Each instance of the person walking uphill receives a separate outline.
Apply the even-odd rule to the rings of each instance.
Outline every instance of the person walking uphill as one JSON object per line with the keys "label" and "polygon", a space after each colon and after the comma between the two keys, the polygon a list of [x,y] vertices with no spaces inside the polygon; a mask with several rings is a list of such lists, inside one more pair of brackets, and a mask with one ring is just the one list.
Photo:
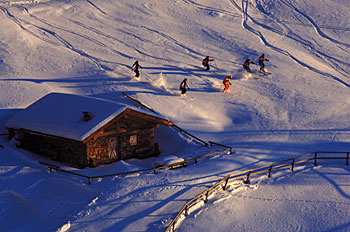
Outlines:
{"label": "person walking uphill", "polygon": [[264,72],[266,72],[265,70],[265,66],[264,61],[270,61],[267,59],[266,58],[265,54],[262,54],[259,58],[260,72],[266,73]]}
{"label": "person walking uphill", "polygon": [[214,59],[210,59],[210,57],[208,56],[204,58],[202,62],[203,65],[206,69],[206,71],[210,70],[209,63],[209,61],[214,61]]}
{"label": "person walking uphill", "polygon": [[243,66],[245,70],[246,68],[247,72],[251,73],[251,71],[249,65],[252,64],[256,64],[254,62],[249,59],[248,59],[244,62]]}
{"label": "person walking uphill", "polygon": [[138,69],[143,67],[138,63],[140,62],[136,61],[135,62],[132,67],[132,71],[136,72],[135,73],[135,77],[139,77],[140,74]]}
{"label": "person walking uphill", "polygon": [[181,82],[180,86],[181,94],[181,96],[185,96],[186,90],[186,88],[190,89],[189,84],[188,86],[187,78],[186,78]]}
{"label": "person walking uphill", "polygon": [[225,87],[224,90],[225,93],[229,88],[231,84],[232,85],[230,81],[232,77],[230,76],[228,76],[224,78],[223,83]]}

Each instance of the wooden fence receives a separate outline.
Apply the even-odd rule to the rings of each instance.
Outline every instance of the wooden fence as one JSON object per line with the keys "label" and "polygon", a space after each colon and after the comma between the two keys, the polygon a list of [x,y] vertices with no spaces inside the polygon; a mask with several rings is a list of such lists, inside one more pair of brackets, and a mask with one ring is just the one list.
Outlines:
{"label": "wooden fence", "polygon": [[[349,165],[349,152],[327,152],[321,151],[317,152],[314,152],[298,156],[292,158],[266,165],[247,170],[232,173],[228,175],[214,184],[210,187],[197,195],[186,203],[180,210],[175,217],[168,226],[164,232],[174,232],[176,227],[176,223],[180,220],[182,216],[188,216],[191,207],[192,207],[203,200],[205,204],[209,200],[210,196],[214,195],[221,191],[225,191],[229,185],[230,182],[240,180],[247,184],[250,182],[250,177],[257,174],[267,173],[267,177],[272,177],[272,171],[281,168],[290,167],[290,171],[294,171],[295,165],[308,162],[312,160],[315,167],[317,164],[317,160],[328,160],[330,159],[337,160],[341,159],[346,161],[345,165]],[[345,157],[326,157],[320,156],[323,154],[345,154]]]}
{"label": "wooden fence", "polygon": [[210,156],[220,153],[228,151],[229,154],[232,154],[232,149],[233,148],[229,147],[224,149],[223,149],[213,152],[206,154],[193,158],[178,162],[173,163],[169,165],[159,166],[158,167],[132,171],[126,172],[117,173],[105,175],[93,176],[89,176],[70,171],[65,170],[55,165],[44,162],[39,161],[39,163],[48,166],[49,171],[52,172],[52,171],[61,172],[85,178],[88,180],[88,184],[91,184],[93,179],[103,178],[117,176],[121,175],[125,175],[144,172],[151,171],[155,174],[156,174],[158,170],[165,169],[171,169],[179,167],[184,166],[190,162],[194,161],[196,164],[198,160],[199,159]]}
{"label": "wooden fence", "polygon": [[181,132],[179,133],[184,133],[188,136],[193,138],[201,143],[204,143],[202,144],[206,147],[208,147],[208,143],[202,140],[186,131],[174,124],[173,123],[172,127],[177,129]]}

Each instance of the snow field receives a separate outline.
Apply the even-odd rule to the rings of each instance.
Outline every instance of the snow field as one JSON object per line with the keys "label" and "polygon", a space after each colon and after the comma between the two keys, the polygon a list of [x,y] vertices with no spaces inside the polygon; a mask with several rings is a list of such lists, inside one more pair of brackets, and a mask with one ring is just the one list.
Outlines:
{"label": "snow field", "polygon": [[[306,1],[273,0],[214,0],[139,1],[133,0],[81,1],[9,1],[0,1],[0,121],[2,126],[14,114],[48,93],[59,92],[92,96],[110,100],[128,102],[120,93],[125,92],[141,101],[185,129],[206,141],[210,140],[231,146],[237,151],[235,155],[219,154],[186,168],[161,171],[157,174],[138,174],[99,180],[90,185],[81,180],[58,173],[48,173],[46,168],[38,165],[37,161],[43,158],[17,148],[2,135],[0,143],[6,147],[0,150],[0,210],[0,231],[7,231],[88,231],[161,231],[165,228],[184,203],[229,172],[246,169],[318,150],[348,150],[349,132],[349,76],[350,70],[348,14],[350,5],[347,1],[310,0]],[[221,225],[221,230],[270,231],[314,231],[346,231],[349,227],[344,215],[348,215],[346,179],[347,170],[328,167],[313,169],[270,182],[263,182],[238,192],[225,193],[226,200],[218,200],[203,207],[195,218],[186,218],[179,230],[199,230],[205,228],[213,231]],[[163,156],[192,157],[210,151],[178,133],[164,128],[157,128]],[[154,164],[154,159],[123,161],[96,169],[74,170],[90,175],[140,169]],[[256,62],[261,53],[265,53],[270,61],[265,63],[272,76],[258,74],[259,65],[251,65],[253,73],[251,78],[242,68],[243,61],[249,57]],[[135,80],[130,70],[135,59],[143,66],[140,80]],[[184,97],[180,97],[179,83],[187,77],[191,88]],[[202,68],[201,61],[207,55],[215,59],[208,73]],[[223,78],[232,74],[230,91],[223,94]],[[6,133],[4,125],[0,131]],[[307,198],[312,194],[314,201]],[[304,182],[309,185],[294,184]]]}

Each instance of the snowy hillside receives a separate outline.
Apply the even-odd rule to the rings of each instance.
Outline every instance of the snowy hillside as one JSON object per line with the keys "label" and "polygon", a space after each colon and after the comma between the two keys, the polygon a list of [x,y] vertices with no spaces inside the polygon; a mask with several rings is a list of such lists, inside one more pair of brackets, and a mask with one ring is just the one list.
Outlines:
{"label": "snowy hillside", "polygon": [[[349,151],[350,65],[350,2],[335,0],[133,0],[36,0],[32,1],[0,0],[0,134],[6,134],[5,123],[13,115],[48,93],[59,92],[90,96],[133,104],[122,96],[122,91],[139,100],[176,124],[204,140],[217,142],[234,147],[235,155],[220,154],[181,169],[162,171],[156,175],[148,173],[115,177],[96,181],[90,186],[83,180],[60,173],[48,173],[47,168],[37,162],[43,158],[17,148],[12,140],[9,144],[5,135],[1,135],[0,164],[0,231],[163,231],[185,202],[228,173],[237,170],[243,170],[318,150]],[[211,152],[216,148],[205,148],[170,129],[161,128],[157,139],[163,147],[161,156],[172,155],[188,158]],[[77,170],[58,164],[65,168],[91,175],[147,168],[155,164],[153,159],[123,161],[95,169]],[[315,196],[315,202],[340,198],[345,207],[334,214],[348,212],[349,192],[331,191]],[[259,74],[258,57],[264,53],[269,61],[265,61],[266,68],[272,75]],[[130,66],[137,60],[142,64],[141,77],[136,80]],[[188,79],[190,88],[185,97],[180,96],[179,85],[184,78]],[[251,65],[252,74],[248,74],[241,65],[248,57],[256,63]],[[224,94],[222,79],[232,74],[231,88]],[[341,217],[332,228],[349,229],[349,223]],[[208,55],[212,60],[209,72],[202,67],[202,59]],[[242,186],[239,195],[256,197],[249,187]],[[198,231],[202,220],[206,220],[206,215],[190,221]],[[238,205],[241,210],[258,204],[261,211],[265,206],[256,202]],[[249,214],[235,219],[241,224],[249,223]],[[265,228],[274,221],[261,218],[253,223],[265,223]],[[278,213],[282,218],[284,211],[278,206],[268,214]],[[276,187],[276,198],[288,198]],[[319,182],[307,181],[317,191]],[[328,169],[321,169],[319,177],[327,175]],[[300,221],[300,231],[310,231]],[[291,192],[304,191],[296,186]],[[255,230],[253,226],[246,226],[248,231]],[[308,213],[303,216],[316,220]],[[336,181],[332,188],[339,187]],[[319,231],[330,229],[321,227]],[[305,196],[294,196],[299,199]],[[292,231],[296,228],[285,228]]]}

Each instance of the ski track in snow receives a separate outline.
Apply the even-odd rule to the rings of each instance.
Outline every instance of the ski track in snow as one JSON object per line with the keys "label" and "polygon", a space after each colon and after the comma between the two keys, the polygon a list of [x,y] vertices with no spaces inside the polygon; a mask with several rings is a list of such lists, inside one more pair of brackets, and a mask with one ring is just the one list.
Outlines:
{"label": "ski track in snow", "polygon": [[[103,63],[116,64],[125,68],[129,69],[130,67],[124,64],[104,60],[100,58],[94,57],[79,49],[75,48],[72,44],[57,33],[49,29],[39,26],[37,26],[28,21],[15,16],[9,12],[6,8],[0,6],[0,8],[4,14],[18,25],[26,32],[39,39],[56,46],[63,46],[76,53],[91,60],[99,69],[108,71],[112,69],[106,67]],[[109,46],[90,36],[78,33],[60,25],[56,25],[55,23],[47,21],[29,13],[28,9],[22,6],[16,6],[32,18],[42,23],[51,28],[59,30],[80,37],[100,46],[110,50],[114,53],[131,60],[134,58],[114,49]],[[183,54],[191,56],[193,58],[197,59],[204,56],[185,46],[169,36],[163,33],[144,26],[140,27],[172,42],[184,50]],[[67,19],[83,28],[87,29],[98,35],[112,40],[124,45],[126,48],[130,45],[123,42],[123,41],[96,29],[71,19]],[[145,57],[151,57],[157,60],[163,60],[169,62],[172,60],[159,57],[152,56],[139,50],[134,48],[139,54]],[[146,73],[143,76],[151,87],[153,80]],[[29,25],[38,30],[35,31],[23,25]],[[104,11],[98,8],[102,14],[107,15]],[[127,32],[119,29],[120,32],[127,33]],[[170,91],[159,88],[160,90],[164,90],[166,92]],[[88,1],[88,2],[96,8],[96,5],[92,4]],[[149,40],[144,42],[150,42]]]}
{"label": "ski track in snow", "polygon": [[254,20],[249,16],[248,11],[249,2],[246,0],[242,0],[242,7],[241,7],[237,4],[235,0],[230,0],[230,1],[235,8],[242,13],[242,27],[248,31],[258,36],[263,45],[272,49],[275,51],[285,55],[289,57],[297,63],[310,70],[321,75],[329,77],[345,86],[349,88],[350,84],[340,78],[328,73],[326,73],[315,68],[300,60],[296,57],[286,50],[277,47],[268,42],[264,35],[261,32],[254,29],[248,25],[248,19],[251,19],[254,24],[255,20]]}
{"label": "ski track in snow", "polygon": [[[24,31],[35,37],[48,43],[56,46],[60,46],[62,45],[66,48],[74,52],[91,60],[97,66],[101,69],[102,69],[98,59],[89,55],[83,51],[76,48],[69,42],[55,32],[51,30],[41,27],[35,25],[23,19],[19,19],[19,18],[11,14],[6,8],[2,7],[0,7],[0,8],[5,15],[14,22]],[[25,13],[32,17],[29,13],[27,9],[23,7],[19,7],[24,10]],[[68,31],[71,33],[84,37],[84,36],[78,34],[71,31]],[[36,30],[30,29],[25,26],[29,25]]]}
{"label": "ski track in snow", "polygon": [[227,10],[220,9],[212,7],[209,7],[195,2],[190,0],[181,0],[184,2],[189,5],[197,8],[203,10],[210,12],[221,13],[225,15],[228,15],[232,17],[237,17],[241,16],[239,14],[235,14]]}
{"label": "ski track in snow", "polygon": [[[293,33],[286,25],[281,23],[282,22],[278,22],[281,26],[285,28],[287,31],[292,33],[292,34],[298,38],[290,37],[289,33],[284,33],[280,35],[282,35],[292,39],[302,44],[315,54],[317,57],[323,60],[336,70],[341,74],[345,76],[349,75],[349,71],[347,71],[339,66],[338,63],[348,66],[350,66],[350,63],[348,63],[331,56],[316,49],[314,47],[310,41],[306,41],[299,36]],[[314,28],[314,29],[318,36],[331,42],[336,44],[346,46],[344,47],[349,48],[350,45],[331,38],[324,34],[314,21],[308,16],[300,11],[295,7],[288,3],[282,0],[281,2],[286,5],[292,9],[296,12],[300,14],[307,19]],[[262,9],[262,7],[258,5],[258,9]],[[261,24],[255,21],[255,23],[261,26]]]}
{"label": "ski track in snow", "polygon": [[[106,191],[96,197],[85,206],[71,204],[81,209],[79,213],[63,218],[68,222],[61,228],[62,232],[66,230],[76,231],[101,228],[105,230],[114,229],[127,231],[136,228],[145,228],[149,231],[158,231],[164,229],[164,225],[172,218],[185,202],[234,169],[236,170],[260,166],[262,161],[267,162],[281,156],[282,149],[287,138],[294,136],[299,137],[315,136],[319,134],[329,133],[333,142],[338,135],[350,133],[348,129],[289,129],[273,130],[263,124],[269,123],[264,114],[258,111],[260,102],[250,105],[236,101],[235,97],[243,94],[247,88],[240,82],[229,89],[234,93],[227,93],[220,100],[224,99],[228,103],[247,115],[241,116],[232,115],[232,123],[253,123],[258,128],[251,130],[219,132],[215,133],[226,145],[226,141],[239,149],[249,151],[241,153],[241,157],[228,158],[224,157],[213,165],[223,165],[233,164],[239,168],[211,170],[211,163],[205,164],[208,160],[195,166],[177,170],[168,170],[158,173],[156,177],[148,174],[142,174],[135,176],[116,177],[96,183],[91,188],[100,187]],[[151,84],[160,79],[156,74],[187,76],[195,77],[195,84],[199,86],[198,91],[216,94],[224,94],[217,90],[223,88],[221,77],[227,76],[227,70],[219,69],[216,64],[210,72],[206,72],[200,67],[182,62],[177,66],[177,57],[161,57],[142,47],[142,43],[151,44],[155,47],[159,46],[156,40],[166,41],[173,45],[172,53],[182,55],[181,59],[191,58],[200,61],[205,55],[178,39],[165,32],[125,19],[109,14],[107,9],[100,7],[92,1],[86,0],[91,12],[71,1],[63,2],[81,11],[88,18],[101,24],[107,21],[120,24],[109,28],[140,43],[128,43],[117,35],[108,34],[108,31],[74,19],[62,13],[61,17],[81,29],[84,33],[45,19],[30,13],[28,9],[20,5],[16,7],[22,11],[34,21],[30,21],[17,17],[4,6],[0,6],[4,15],[14,22],[25,32],[51,45],[66,49],[90,60],[103,71],[113,71],[112,65],[121,66],[123,73],[130,72],[130,67],[122,61],[116,62],[111,59],[94,56],[87,51],[80,50],[66,34],[72,35],[93,44],[94,48],[102,48],[126,60],[134,60],[136,56],[148,58],[147,63],[156,66],[145,68],[138,82],[144,85],[144,89],[139,85],[137,91],[134,87],[135,81],[127,82],[133,77],[126,77],[117,83],[132,93],[178,96],[166,83]],[[290,39],[310,49],[314,55],[326,61],[325,57],[330,60],[329,65],[343,75],[349,72],[336,65],[337,62],[345,65],[349,64],[315,49],[311,42],[303,39],[281,22],[276,21],[280,26],[282,31],[261,23],[249,16],[248,11],[249,1],[242,0],[242,7],[238,6],[235,0],[230,0],[231,4],[242,14],[236,14],[227,10],[206,6],[191,0],[182,0],[183,3],[200,10],[224,15],[234,18],[243,16],[242,28],[259,37],[262,44],[290,58],[302,66],[314,72],[332,78],[349,88],[349,84],[333,75],[322,72],[299,60],[287,51],[270,44],[264,34],[248,25],[248,19],[255,25]],[[249,82],[252,93],[267,98],[266,102],[271,104],[270,109],[277,110],[281,105],[274,105],[273,101],[281,101],[286,97],[291,107],[285,109],[298,109],[301,99],[295,95],[290,95],[270,78],[260,78],[263,80]],[[293,10],[305,17],[314,28],[319,37],[339,46],[349,47],[349,45],[333,39],[324,34],[311,17],[291,6]],[[114,82],[113,78],[89,77],[89,79],[70,78],[68,82],[87,83],[94,81],[102,85]],[[255,141],[254,137],[269,137],[267,136],[286,137],[281,141]],[[298,118],[294,119],[291,111],[283,119],[285,124],[295,123]],[[65,211],[65,204],[57,206],[47,213],[54,215],[55,211]],[[260,201],[287,201],[291,199],[265,198],[255,198]],[[207,35],[225,42],[225,38],[211,31]],[[39,83],[46,82],[65,82],[58,79],[35,80]],[[160,68],[158,60],[170,63]],[[33,81],[33,79],[18,78],[17,81]],[[186,110],[195,108],[186,102]],[[179,103],[178,99],[174,99],[174,104]],[[235,195],[244,199],[245,195]],[[203,103],[194,101],[194,105]],[[299,151],[296,147],[292,152]],[[203,170],[202,175],[196,174]],[[138,55],[131,55],[133,51]],[[255,115],[251,119],[248,115]],[[88,223],[96,227],[91,228]],[[49,174],[62,176],[62,174]]]}
{"label": "ski track in snow", "polygon": [[338,40],[332,38],[325,34],[321,29],[311,17],[304,13],[292,4],[284,0],[281,0],[281,2],[287,6],[292,9],[307,20],[313,27],[317,35],[324,39],[325,39],[331,42],[332,43],[337,44],[343,46],[347,47],[345,48],[350,48],[350,44],[344,43]]}
{"label": "ski track in snow", "polygon": [[[112,20],[124,24],[130,28],[143,29],[150,33],[155,34],[170,41],[176,45],[180,48],[184,50],[185,51],[181,54],[187,56],[197,59],[203,57],[204,55],[197,52],[195,50],[188,47],[180,43],[176,40],[167,35],[166,34],[143,25],[138,25],[124,19],[118,18],[114,16],[112,16],[107,13],[102,9],[93,4],[94,7],[98,9],[103,15],[102,17],[111,19]],[[146,57],[150,57],[157,61],[162,60],[167,62],[171,62],[172,60],[164,58],[164,57],[153,56],[147,53],[143,52],[138,48],[131,44],[124,43],[123,41],[119,40],[117,41],[121,43],[122,43],[126,46],[133,46],[132,48],[141,56]],[[156,44],[155,42],[150,40],[146,40],[143,38],[139,36],[135,35],[135,31],[125,32],[127,31],[117,28],[115,29],[123,33],[128,34],[133,37],[135,37],[141,41],[149,43]],[[134,57],[127,57],[131,59]],[[78,7],[83,11],[79,6],[75,6]]]}
{"label": "ski track in snow", "polygon": [[[257,7],[263,15],[271,19],[275,22],[281,27],[283,31],[281,32],[280,30],[268,26],[255,20],[254,18],[250,17],[253,23],[265,29],[273,32],[290,39],[301,44],[319,58],[321,59],[342,75],[344,76],[349,75],[349,71],[345,70],[345,69],[340,67],[339,64],[345,65],[346,66],[350,66],[350,63],[340,60],[317,49],[313,46],[312,42],[304,39],[300,36],[296,34],[285,24],[281,22],[277,19],[273,18],[265,12],[263,8],[260,3],[256,0]],[[333,42],[333,39],[328,41]],[[346,44],[347,48],[348,44]],[[317,31],[316,28],[315,31]],[[280,1],[283,2],[285,1]]]}

